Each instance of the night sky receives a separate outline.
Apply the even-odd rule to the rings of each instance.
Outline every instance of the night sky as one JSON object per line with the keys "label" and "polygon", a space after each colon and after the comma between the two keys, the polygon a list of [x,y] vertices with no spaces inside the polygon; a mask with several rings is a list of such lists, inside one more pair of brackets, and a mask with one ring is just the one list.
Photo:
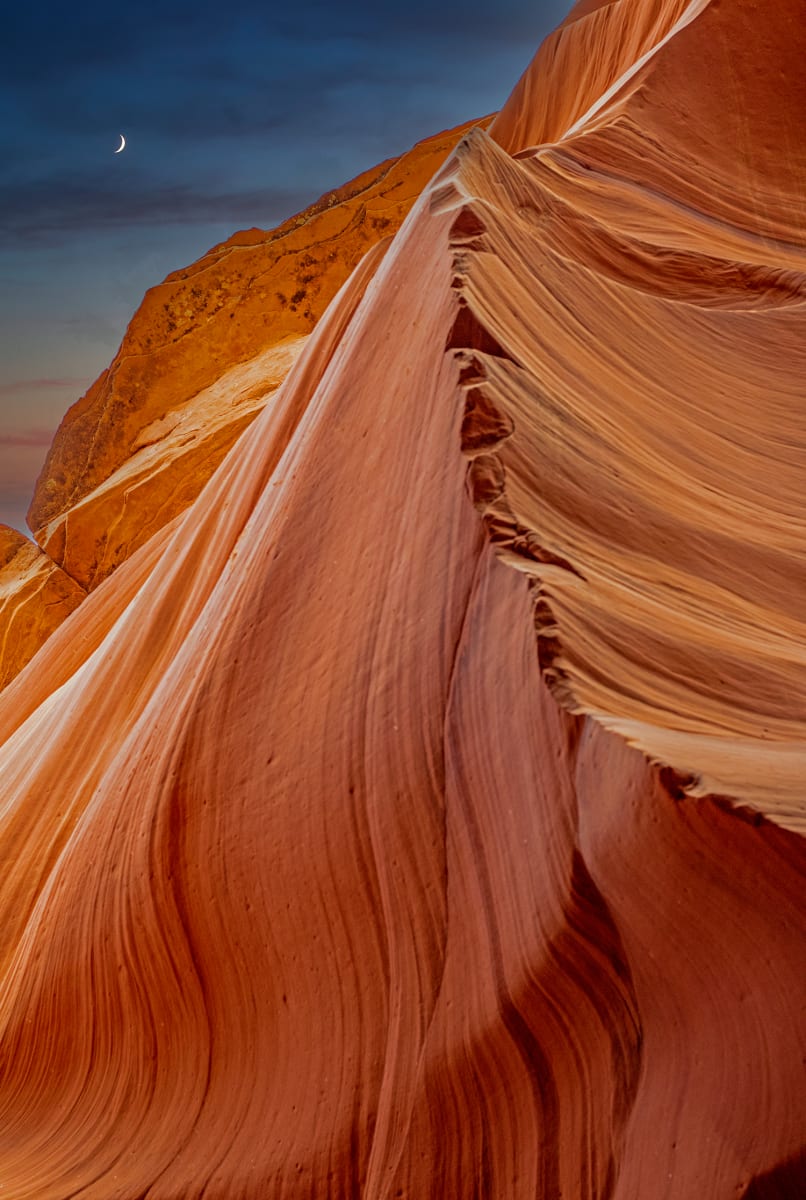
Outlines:
{"label": "night sky", "polygon": [[[110,361],[145,290],[241,228],[273,226],[334,187],[423,137],[499,108],[542,39],[571,6],[570,0],[413,0],[406,4],[301,0],[296,4],[233,0],[171,0],[122,4],[40,2],[20,4],[6,18],[0,50],[0,520],[22,529],[33,485],[56,427],[64,412]],[[125,152],[115,155],[121,133],[128,139]]]}

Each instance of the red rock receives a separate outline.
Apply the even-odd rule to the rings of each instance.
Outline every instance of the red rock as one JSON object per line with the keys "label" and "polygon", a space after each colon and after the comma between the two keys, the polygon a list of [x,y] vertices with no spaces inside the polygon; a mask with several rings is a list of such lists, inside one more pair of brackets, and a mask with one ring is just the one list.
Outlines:
{"label": "red rock", "polygon": [[[773,63],[793,67],[794,2],[769,8],[746,75],[751,4],[700,6],[690,24],[675,26],[677,6],[656,4],[657,25],[676,32],[577,133],[532,153],[476,131],[460,144],[389,247],[373,249],[328,308],[288,376],[191,505],[90,595],[0,696],[0,841],[9,867],[0,880],[0,1179],[19,1200],[316,1197],[481,1197],[497,1200],[758,1200],[802,1181],[804,911],[802,664],[803,472],[801,407],[803,205],[797,157],[769,175],[732,142],[736,172],[728,193],[725,154],[702,158],[721,124],[755,139],[777,102]],[[719,73],[692,80],[734,37],[737,92],[728,118]],[[588,22],[598,19],[604,57],[614,33],[602,8],[565,26],[590,54]],[[779,138],[796,153],[795,103],[781,103]],[[621,0],[608,20],[650,8]]]}
{"label": "red rock", "polygon": [[77,606],[85,595],[83,589],[60,569],[28,538],[8,526],[0,525],[0,689],[23,668],[50,635]]}
{"label": "red rock", "polygon": [[[0,686],[12,678],[82,597],[191,504],[238,437],[270,400],[300,352],[319,315],[365,251],[395,231],[435,169],[469,125],[424,140],[399,159],[391,159],[332,192],[273,231],[244,230],[150,292],[133,319],[113,365],[66,415],[47,458],[28,517],[44,553],[37,570],[53,573],[47,590],[31,587],[26,559],[24,577],[15,579],[16,566],[4,568],[5,589],[25,589],[25,625],[15,618],[13,640],[0,641]],[[73,597],[70,604],[54,604],[53,580]]]}
{"label": "red rock", "polygon": [[109,369],[65,415],[45,464],[27,518],[41,547],[85,588],[92,589],[165,523],[186,509],[242,432],[271,397],[333,296],[369,248],[395,232],[433,173],[470,124],[426,139],[398,159],[390,159],[323,197],[317,203],[269,232],[257,229],[239,233],[146,294]]}

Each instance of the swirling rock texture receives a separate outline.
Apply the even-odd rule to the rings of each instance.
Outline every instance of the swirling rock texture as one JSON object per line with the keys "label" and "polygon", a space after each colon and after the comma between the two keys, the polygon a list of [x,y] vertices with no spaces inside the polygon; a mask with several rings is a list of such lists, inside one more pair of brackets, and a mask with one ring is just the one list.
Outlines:
{"label": "swirling rock texture", "polygon": [[0,696],[0,913],[0,1183],[18,1200],[316,1197],[632,1200],[759,1200],[803,1194],[803,695],[804,562],[803,283],[806,166],[800,3],[620,1],[580,5],[546,44],[490,131],[465,137],[392,239],[369,251],[329,306],[285,379],[185,513],[163,527],[87,598]]}

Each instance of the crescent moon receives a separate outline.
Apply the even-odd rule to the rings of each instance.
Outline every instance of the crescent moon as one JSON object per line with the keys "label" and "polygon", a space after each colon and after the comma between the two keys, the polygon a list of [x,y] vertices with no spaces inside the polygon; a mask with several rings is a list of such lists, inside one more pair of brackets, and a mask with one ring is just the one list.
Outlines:
{"label": "crescent moon", "polygon": [[125,149],[126,141],[124,135],[120,134],[121,143],[118,149],[113,153],[117,154],[123,151],[124,147]]}

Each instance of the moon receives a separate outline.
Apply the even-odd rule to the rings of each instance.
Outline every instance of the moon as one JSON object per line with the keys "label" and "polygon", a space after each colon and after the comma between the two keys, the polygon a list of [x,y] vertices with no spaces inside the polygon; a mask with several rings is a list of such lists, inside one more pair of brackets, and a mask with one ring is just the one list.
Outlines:
{"label": "moon", "polygon": [[117,154],[123,151],[125,147],[126,143],[126,139],[125,139],[124,135],[120,134],[121,143],[118,149],[113,153]]}

